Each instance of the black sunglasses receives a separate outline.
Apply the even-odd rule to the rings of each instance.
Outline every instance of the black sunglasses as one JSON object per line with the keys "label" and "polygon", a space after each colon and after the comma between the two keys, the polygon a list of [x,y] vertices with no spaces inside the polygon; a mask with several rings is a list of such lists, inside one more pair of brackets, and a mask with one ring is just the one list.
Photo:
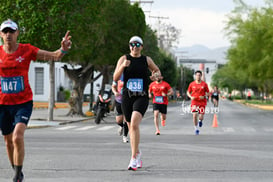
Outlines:
{"label": "black sunglasses", "polygon": [[9,33],[13,33],[12,34],[16,32],[17,31],[9,28],[5,28],[5,29],[1,31],[5,34],[7,34],[9,31]]}
{"label": "black sunglasses", "polygon": [[143,44],[139,43],[130,43],[131,48],[132,47],[136,47],[134,46],[139,47]]}

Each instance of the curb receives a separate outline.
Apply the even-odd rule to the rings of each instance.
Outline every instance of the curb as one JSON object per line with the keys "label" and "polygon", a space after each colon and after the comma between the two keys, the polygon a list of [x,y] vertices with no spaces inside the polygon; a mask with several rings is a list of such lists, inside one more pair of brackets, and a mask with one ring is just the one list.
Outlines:
{"label": "curb", "polygon": [[260,105],[256,104],[244,103],[243,102],[238,100],[234,100],[234,102],[244,105],[249,107],[256,108],[263,110],[273,111],[273,105]]}
{"label": "curb", "polygon": [[[90,117],[91,118],[82,119],[71,121],[67,121],[59,122],[58,124],[54,125],[45,124],[43,125],[44,124],[39,125],[27,126],[27,129],[32,129],[43,128],[55,126],[60,125],[64,125],[73,123],[84,122],[88,120],[93,119],[93,116],[92,118]],[[47,121],[45,120],[40,120],[45,122]],[[57,120],[56,122],[58,122]]]}

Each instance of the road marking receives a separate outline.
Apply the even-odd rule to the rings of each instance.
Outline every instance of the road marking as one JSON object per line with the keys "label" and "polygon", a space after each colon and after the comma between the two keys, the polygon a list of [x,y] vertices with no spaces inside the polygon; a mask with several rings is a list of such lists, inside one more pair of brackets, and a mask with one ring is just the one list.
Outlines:
{"label": "road marking", "polygon": [[252,128],[243,128],[243,131],[248,132],[256,132],[256,129]]}
{"label": "road marking", "polygon": [[224,132],[235,132],[235,130],[233,128],[229,127],[223,127],[222,130],[223,128]]}
{"label": "road marking", "polygon": [[116,126],[114,126],[106,126],[102,127],[95,130],[102,131],[108,130],[115,127]]}
{"label": "road marking", "polygon": [[273,132],[273,128],[264,128],[264,131],[269,132]]}
{"label": "road marking", "polygon": [[66,127],[56,128],[58,130],[66,130],[71,129],[76,127],[78,126],[64,126]]}
{"label": "road marking", "polygon": [[206,153],[221,155],[234,156],[242,156],[247,158],[251,158],[263,159],[272,160],[273,158],[273,153],[270,151],[261,151],[255,150],[253,151],[238,149],[211,147],[202,146],[185,144],[176,144],[162,143],[160,146],[160,143],[144,143],[142,147],[145,146],[149,147],[149,148],[154,150],[158,149],[162,149],[175,150],[194,152],[201,153],[201,152]]}
{"label": "road marking", "polygon": [[83,127],[75,129],[75,130],[80,131],[82,131],[94,128],[97,126],[86,126],[84,127]]}

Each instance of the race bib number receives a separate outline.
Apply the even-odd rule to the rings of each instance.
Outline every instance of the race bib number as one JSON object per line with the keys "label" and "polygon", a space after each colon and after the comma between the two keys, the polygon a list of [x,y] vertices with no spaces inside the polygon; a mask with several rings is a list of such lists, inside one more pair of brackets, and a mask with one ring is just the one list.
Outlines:
{"label": "race bib number", "polygon": [[135,92],[142,92],[143,90],[143,79],[139,79],[137,78],[135,79],[130,79],[127,81],[127,85],[126,86],[130,91]]}
{"label": "race bib number", "polygon": [[163,103],[163,96],[155,96],[155,102],[158,103]]}
{"label": "race bib number", "polygon": [[15,77],[1,77],[1,83],[2,93],[12,94],[13,93],[18,93],[24,90],[24,80],[22,76],[19,76]]}
{"label": "race bib number", "polygon": [[218,96],[218,93],[213,93],[213,96]]}

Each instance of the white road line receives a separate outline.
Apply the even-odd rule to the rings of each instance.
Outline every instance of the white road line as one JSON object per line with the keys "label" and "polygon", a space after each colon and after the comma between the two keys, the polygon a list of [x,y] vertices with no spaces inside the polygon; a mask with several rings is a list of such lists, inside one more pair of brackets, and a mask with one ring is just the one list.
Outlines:
{"label": "white road line", "polygon": [[55,128],[58,130],[66,130],[71,129],[76,127],[78,126],[64,126],[66,127]]}
{"label": "white road line", "polygon": [[273,132],[273,128],[264,128],[264,131],[269,132]]}
{"label": "white road line", "polygon": [[116,126],[114,126],[104,126],[95,130],[102,131],[108,130],[115,127]]}
{"label": "white road line", "polygon": [[243,131],[248,132],[256,132],[256,129],[252,128],[243,128]]}
{"label": "white road line", "polygon": [[229,127],[223,127],[222,130],[223,128],[224,132],[235,132],[235,130],[233,128]]}
{"label": "white road line", "polygon": [[75,129],[75,130],[80,131],[82,131],[94,128],[97,126],[86,126],[84,127],[83,127]]}

